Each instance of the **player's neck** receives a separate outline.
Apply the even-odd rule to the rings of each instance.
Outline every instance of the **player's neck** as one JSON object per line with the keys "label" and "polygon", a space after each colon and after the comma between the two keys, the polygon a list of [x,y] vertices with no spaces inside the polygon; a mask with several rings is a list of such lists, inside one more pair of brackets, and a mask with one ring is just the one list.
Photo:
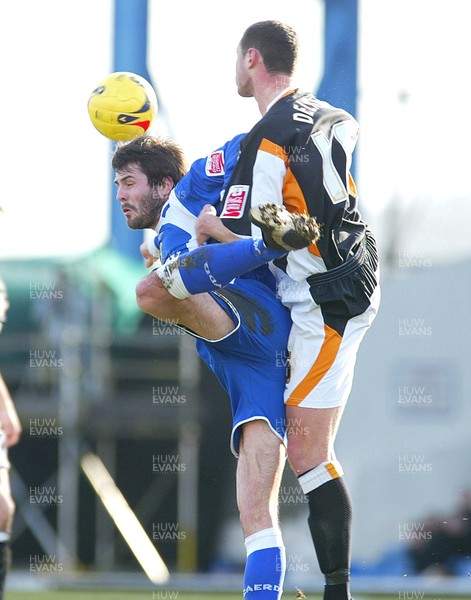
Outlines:
{"label": "player's neck", "polygon": [[258,104],[260,112],[263,116],[267,111],[268,107],[273,100],[285,89],[291,86],[291,78],[285,75],[273,75],[265,74],[265,76],[255,85],[254,96]]}

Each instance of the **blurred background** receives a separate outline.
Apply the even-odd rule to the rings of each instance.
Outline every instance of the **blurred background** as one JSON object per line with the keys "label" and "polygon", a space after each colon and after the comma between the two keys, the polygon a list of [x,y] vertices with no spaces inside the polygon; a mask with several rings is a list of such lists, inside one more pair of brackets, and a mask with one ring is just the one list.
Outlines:
{"label": "blurred background", "polygon": [[[294,4],[273,0],[222,5],[193,2],[164,3],[156,0],[84,0],[64,3],[57,0],[11,0],[3,3],[0,43],[4,81],[0,102],[3,128],[3,177],[0,189],[0,274],[7,286],[11,306],[0,342],[0,368],[13,396],[23,427],[22,440],[10,451],[12,488],[17,505],[13,539],[13,583],[39,577],[34,565],[43,563],[42,575],[63,582],[86,575],[109,584],[118,572],[137,585],[147,585],[144,574],[80,469],[80,459],[88,450],[98,453],[174,575],[223,576],[228,586],[234,573],[237,590],[246,555],[235,504],[235,461],[229,451],[230,409],[225,393],[197,357],[193,340],[168,323],[141,314],[135,303],[134,286],[147,273],[137,253],[142,233],[128,231],[116,212],[110,165],[113,146],[92,127],[87,114],[87,98],[98,83],[113,70],[130,70],[148,77],[160,99],[154,132],[177,139],[192,162],[253,125],[260,118],[255,101],[238,97],[234,83],[236,47],[245,27],[261,19],[280,19],[297,29],[302,44],[296,83],[354,114],[361,125],[354,166],[362,211],[377,237],[382,257],[382,308],[360,351],[354,385],[337,441],[337,454],[344,467],[354,500],[353,573],[366,589],[404,591],[403,577],[433,578],[432,589],[469,590],[471,539],[470,339],[468,296],[471,278],[471,237],[464,228],[471,216],[471,194],[468,181],[471,129],[467,111],[471,88],[469,75],[471,4],[466,0],[300,0]],[[321,581],[306,525],[307,511],[303,495],[287,469],[280,494],[280,510],[288,560],[287,581],[314,588]],[[407,589],[429,589],[423,579]]]}

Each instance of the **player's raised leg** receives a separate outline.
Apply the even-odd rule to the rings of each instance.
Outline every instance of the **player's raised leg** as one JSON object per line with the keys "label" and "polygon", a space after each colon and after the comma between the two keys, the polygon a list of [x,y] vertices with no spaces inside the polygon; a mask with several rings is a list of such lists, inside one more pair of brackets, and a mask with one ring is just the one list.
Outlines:
{"label": "player's raised leg", "polygon": [[247,551],[247,559],[244,578],[244,597],[252,600],[259,599],[275,600],[281,598],[286,566],[285,550],[278,520],[278,496],[285,459],[285,447],[279,438],[273,434],[266,422],[261,419],[244,423],[240,440],[237,473],[237,498]]}
{"label": "player's raised leg", "polygon": [[222,288],[235,278],[282,256],[290,251],[304,248],[316,242],[320,232],[319,227],[315,219],[306,215],[288,212],[284,206],[271,204],[251,210],[255,214],[251,218],[254,224],[262,228],[263,238],[248,238],[221,244],[206,244],[181,257],[168,261],[156,271],[169,293],[180,299],[186,298],[190,295]]}
{"label": "player's raised leg", "polygon": [[153,272],[138,282],[136,289],[137,302],[142,311],[163,320],[186,327],[198,335],[209,340],[215,340],[223,338],[235,329],[234,321],[214,300],[209,294],[198,294],[183,300],[175,299],[165,288],[156,273]]}
{"label": "player's raised leg", "polygon": [[304,248],[316,242],[320,236],[320,227],[314,218],[305,214],[291,213],[282,205],[271,203],[265,203],[251,208],[250,213],[250,221],[261,229],[265,245],[269,248],[290,251]]}

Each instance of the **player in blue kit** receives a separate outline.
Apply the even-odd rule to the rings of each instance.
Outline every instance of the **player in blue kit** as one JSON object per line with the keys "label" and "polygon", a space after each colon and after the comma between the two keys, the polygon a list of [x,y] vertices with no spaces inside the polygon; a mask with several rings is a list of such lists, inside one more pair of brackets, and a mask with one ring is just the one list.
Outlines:
{"label": "player in blue kit", "polygon": [[[179,325],[196,338],[196,347],[199,354],[214,372],[230,396],[234,421],[230,444],[233,455],[238,455],[240,424],[252,419],[256,412],[265,416],[274,432],[283,440],[285,433],[283,407],[276,403],[271,403],[266,407],[266,397],[257,392],[262,385],[268,396],[278,397],[280,382],[285,381],[285,371],[278,367],[272,344],[280,351],[285,341],[284,323],[287,323],[286,314],[275,297],[275,281],[267,266],[263,266],[233,281],[230,285],[211,292],[210,296],[234,322],[236,327],[229,336],[212,343],[197,329],[193,330],[182,321]],[[236,161],[241,136],[237,136],[221,148],[193,164],[188,175],[176,185],[162,211],[156,230],[157,236],[146,246],[152,253],[156,247],[162,264],[184,256],[197,246],[195,227],[197,219],[203,208],[218,204],[225,179],[231,172]],[[282,320],[281,335],[277,337],[274,326],[280,314]],[[267,372],[273,379],[273,390],[266,383]],[[249,381],[254,392],[246,392]],[[233,335],[237,335],[237,348],[234,344]],[[234,362],[228,363],[226,356]],[[260,333],[264,336],[260,342]],[[255,366],[258,373],[253,372]]]}
{"label": "player in blue kit", "polygon": [[[230,397],[233,416],[231,450],[238,457],[237,472],[237,499],[247,552],[247,560],[244,581],[244,595],[249,598],[272,599],[281,597],[285,568],[285,553],[278,521],[278,492],[285,460],[285,413],[283,396],[286,380],[286,368],[283,360],[291,324],[288,310],[276,299],[274,279],[267,266],[263,266],[209,293],[196,294],[184,300],[177,300],[168,293],[157,274],[153,271],[137,285],[138,303],[144,311],[162,319],[170,319],[195,337],[198,353],[215,373]],[[197,245],[195,225],[200,212],[219,205],[221,192],[237,158],[241,135],[235,138],[206,158],[195,162],[186,176],[183,155],[176,144],[146,135],[117,147],[111,163],[116,174],[117,195],[129,228],[156,229],[156,244],[146,245],[142,252],[150,261],[159,253],[164,265],[176,257],[182,258]],[[260,240],[258,252],[264,255],[265,263],[281,253],[267,249]],[[228,238],[219,241],[232,241],[234,235],[227,231]]]}

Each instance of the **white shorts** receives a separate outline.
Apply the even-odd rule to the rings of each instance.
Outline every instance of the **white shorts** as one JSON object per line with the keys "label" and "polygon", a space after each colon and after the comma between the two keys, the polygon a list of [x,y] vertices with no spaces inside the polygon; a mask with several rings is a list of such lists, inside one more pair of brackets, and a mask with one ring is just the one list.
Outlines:
{"label": "white shorts", "polygon": [[344,263],[337,273],[331,271],[308,279],[311,293],[301,301],[290,305],[293,324],[288,343],[290,373],[285,393],[285,404],[307,408],[335,408],[345,404],[351,391],[356,358],[361,341],[376,316],[380,301],[379,273],[374,238],[366,240],[361,252],[349,264]]}

